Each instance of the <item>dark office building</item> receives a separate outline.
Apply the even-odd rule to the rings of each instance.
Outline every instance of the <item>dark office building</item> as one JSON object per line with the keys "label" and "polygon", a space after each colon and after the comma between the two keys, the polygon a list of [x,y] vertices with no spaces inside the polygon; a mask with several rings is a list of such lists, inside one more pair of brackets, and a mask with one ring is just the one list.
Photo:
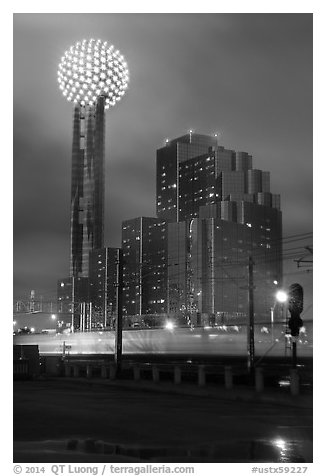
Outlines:
{"label": "dark office building", "polygon": [[[252,157],[244,152],[235,152],[218,145],[216,136],[208,136],[192,133],[167,142],[165,147],[157,150],[156,206],[158,217],[171,221],[178,222],[197,217],[201,206],[216,203],[221,200],[228,191],[232,191],[242,195],[247,192],[247,182],[245,175],[252,165]],[[220,183],[222,174],[224,174],[223,183],[224,187],[222,191]]]}
{"label": "dark office building", "polygon": [[70,323],[72,330],[79,328],[80,322],[80,316],[82,312],[82,305],[89,301],[88,284],[88,278],[78,277],[71,277],[58,280],[57,287],[58,311],[61,320],[68,324]]}
{"label": "dark office building", "polygon": [[191,224],[188,220],[182,222],[168,223],[168,245],[167,270],[168,280],[167,299],[168,303],[166,312],[170,315],[186,319],[188,315],[192,312],[193,287],[191,283],[190,269],[189,265],[190,261],[191,246],[190,241],[190,228]]}
{"label": "dark office building", "polygon": [[144,217],[133,218],[122,223],[123,278],[123,312],[125,316],[138,316],[160,314],[166,312],[167,299],[166,292],[167,288],[166,265],[167,241],[167,236],[166,221],[158,218]]}
{"label": "dark office building", "polygon": [[247,314],[248,294],[242,289],[246,286],[248,258],[251,253],[255,261],[254,269],[255,291],[255,314],[262,320],[267,317],[273,304],[275,287],[272,281],[282,282],[282,215],[280,209],[280,197],[270,192],[270,173],[252,168],[252,157],[245,152],[235,152],[216,145],[216,138],[192,134],[172,141],[157,151],[157,214],[175,223],[168,223],[168,313],[186,316],[194,323],[197,314],[239,320]]}
{"label": "dark office building", "polygon": [[93,322],[96,327],[112,327],[117,313],[117,265],[119,248],[101,248],[90,253],[89,265],[89,298],[92,305],[92,318]]}
{"label": "dark office building", "polygon": [[83,106],[77,105],[74,110],[73,133],[72,160],[71,191],[71,222],[70,276],[79,277],[89,277],[89,252],[103,247],[104,184],[104,158],[105,116],[104,112],[105,98],[99,97],[95,106]]}
{"label": "dark office building", "polygon": [[[217,138],[196,134],[189,133],[189,134],[173,140],[167,141],[165,146],[157,151],[156,190],[156,202],[157,216],[163,219],[176,222],[185,219],[189,214],[184,207],[185,203],[189,203],[193,212],[193,199],[199,197],[198,192],[200,185],[194,178],[194,173],[202,167],[202,161],[205,167],[205,160],[209,157],[214,157],[214,152],[217,146]],[[211,177],[207,177],[204,172],[201,176],[203,180],[208,182],[211,187],[213,181]],[[183,167],[185,161],[189,167]]]}
{"label": "dark office building", "polygon": [[193,323],[197,322],[197,313],[208,316],[214,316],[214,322],[234,322],[244,320],[248,309],[248,293],[246,289],[248,282],[248,261],[250,254],[254,259],[254,271],[253,276],[255,288],[254,295],[255,307],[254,311],[258,321],[264,321],[270,317],[270,309],[274,303],[275,286],[273,282],[282,280],[282,253],[280,240],[276,238],[281,229],[281,216],[278,210],[250,204],[244,204],[246,220],[251,219],[244,224],[236,221],[221,219],[219,206],[201,208],[199,218],[177,223],[169,223],[168,228],[168,314],[188,316]]}
{"label": "dark office building", "polygon": [[280,238],[282,234],[282,219],[281,212],[277,209],[242,201],[237,203],[237,217],[233,220],[227,220],[220,218],[219,206],[215,206],[215,214],[213,208],[203,207],[200,212],[197,230],[198,240],[196,253],[201,260],[202,267],[197,274],[197,288],[203,283],[202,294],[202,312],[209,313],[223,313],[230,316],[235,313],[239,313],[239,317],[247,314],[248,298],[248,293],[245,289],[248,283],[248,264],[249,256],[253,256],[254,264],[253,269],[255,314],[258,321],[269,319],[271,306],[273,306],[275,289],[274,281],[282,282],[282,244]]}

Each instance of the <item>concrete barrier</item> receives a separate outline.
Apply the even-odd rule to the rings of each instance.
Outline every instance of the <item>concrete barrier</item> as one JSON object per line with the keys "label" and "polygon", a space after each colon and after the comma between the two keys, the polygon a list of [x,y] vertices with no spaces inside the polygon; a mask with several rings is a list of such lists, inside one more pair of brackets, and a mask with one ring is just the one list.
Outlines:
{"label": "concrete barrier", "polygon": [[202,387],[203,386],[205,386],[206,382],[206,377],[205,366],[203,365],[199,365],[198,368],[198,385]]}
{"label": "concrete barrier", "polygon": [[66,364],[65,367],[65,377],[70,377],[71,375],[71,371],[72,367],[70,365]]}
{"label": "concrete barrier", "polygon": [[158,370],[157,366],[153,366],[152,369],[152,375],[153,381],[154,383],[158,383],[160,381],[159,368]]}
{"label": "concrete barrier", "polygon": [[175,366],[174,369],[174,383],[177,385],[181,383],[181,377],[182,379],[181,372],[181,368],[177,366]]}
{"label": "concrete barrier", "polygon": [[110,380],[114,380],[116,377],[116,365],[114,363],[110,363],[109,366],[109,378]]}
{"label": "concrete barrier", "polygon": [[134,381],[140,381],[140,366],[138,364],[134,364],[133,367],[133,373]]}
{"label": "concrete barrier", "polygon": [[290,370],[290,384],[291,394],[294,396],[299,395],[300,391],[300,382],[298,370],[294,368]]}
{"label": "concrete barrier", "polygon": [[74,365],[73,368],[73,376],[75,377],[79,377],[80,371],[80,369],[78,365]]}
{"label": "concrete barrier", "polygon": [[257,367],[255,370],[255,387],[256,391],[260,393],[263,392],[264,388],[264,379],[263,370],[261,367]]}
{"label": "concrete barrier", "polygon": [[56,376],[60,376],[62,367],[62,359],[55,356],[47,356],[44,358],[45,366],[45,371],[46,375]]}
{"label": "concrete barrier", "polygon": [[86,367],[86,374],[87,378],[92,378],[93,370],[93,369],[92,365],[88,364]]}
{"label": "concrete barrier", "polygon": [[107,377],[107,369],[106,365],[102,364],[104,365],[101,365],[101,377],[102,379],[106,379]]}
{"label": "concrete barrier", "polygon": [[224,369],[224,376],[225,388],[229,390],[233,388],[233,376],[232,367],[230,366],[225,366]]}

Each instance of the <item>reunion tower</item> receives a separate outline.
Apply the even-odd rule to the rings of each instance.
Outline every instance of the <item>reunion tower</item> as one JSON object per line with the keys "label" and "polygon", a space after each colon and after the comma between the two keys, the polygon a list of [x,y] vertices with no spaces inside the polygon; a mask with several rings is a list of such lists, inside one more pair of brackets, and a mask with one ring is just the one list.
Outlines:
{"label": "reunion tower", "polygon": [[128,85],[129,77],[127,64],[120,52],[106,42],[92,39],[88,40],[84,39],[70,47],[64,54],[58,68],[58,79],[59,87],[67,100],[75,104],[73,126],[71,193],[71,216],[70,221],[71,233],[70,256],[70,274],[71,278],[88,277],[89,273],[89,251],[103,247],[104,223],[104,196],[105,192],[104,173],[105,135],[105,110],[113,107],[124,95]]}

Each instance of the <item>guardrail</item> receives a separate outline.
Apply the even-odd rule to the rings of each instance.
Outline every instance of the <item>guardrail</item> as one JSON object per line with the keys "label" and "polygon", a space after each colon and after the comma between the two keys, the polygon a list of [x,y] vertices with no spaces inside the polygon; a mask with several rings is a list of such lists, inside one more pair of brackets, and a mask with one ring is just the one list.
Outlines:
{"label": "guardrail", "polygon": [[[158,384],[163,380],[162,376],[168,374],[169,378],[176,385],[181,385],[184,380],[195,380],[200,388],[207,386],[207,377],[212,376],[217,377],[222,380],[226,390],[232,390],[234,387],[234,377],[245,374],[238,367],[229,365],[219,366],[196,364],[187,365],[185,364],[167,364],[128,362],[123,362],[123,370],[131,372],[131,377],[135,382],[148,381],[148,377],[153,383]],[[64,373],[65,377],[80,377],[82,373],[86,378],[91,379],[96,375],[103,379],[115,380],[118,376],[114,362],[108,363],[104,361],[77,361],[73,362],[64,362]],[[300,383],[298,369],[291,369],[290,376],[290,391],[293,396],[300,394]],[[264,369],[261,367],[256,367],[254,377],[254,385],[257,393],[261,393],[265,390],[264,381]]]}

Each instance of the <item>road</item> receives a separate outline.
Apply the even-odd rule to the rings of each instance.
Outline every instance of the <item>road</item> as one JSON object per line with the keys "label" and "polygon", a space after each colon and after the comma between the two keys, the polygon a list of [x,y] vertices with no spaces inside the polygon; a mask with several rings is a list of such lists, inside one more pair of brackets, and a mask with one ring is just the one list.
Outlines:
{"label": "road", "polygon": [[[247,355],[247,326],[221,326],[218,328],[206,327],[192,329],[186,328],[176,328],[172,330],[163,329],[123,330],[123,354],[175,354],[235,355]],[[38,345],[40,355],[61,354],[63,349],[63,343],[69,346],[69,351],[71,355],[82,354],[113,354],[115,347],[115,331],[95,331],[91,332],[78,332],[71,334],[46,334],[14,335],[14,345]],[[255,347],[256,355],[261,356],[267,352],[271,356],[285,356],[285,345],[284,326],[276,323],[274,331],[275,341],[271,336],[270,329],[261,325],[255,327]],[[312,323],[307,323],[299,337],[297,345],[298,356],[311,357],[313,353],[313,328]]]}
{"label": "road", "polygon": [[[132,448],[156,448],[156,461],[160,461],[158,448],[170,448],[164,461],[188,460],[200,462],[211,461],[228,462],[255,461],[312,462],[312,410],[308,408],[297,408],[273,404],[217,400],[213,398],[184,395],[164,394],[126,389],[89,382],[60,380],[14,382],[14,435],[15,447],[20,449],[32,441],[36,441],[39,448],[45,440],[60,441],[74,438],[80,440],[91,438],[116,445],[122,445],[126,450]],[[49,461],[40,453],[34,452],[34,462]],[[188,459],[179,455],[185,447],[188,451]],[[16,451],[16,462],[21,461],[22,456]],[[54,452],[51,461],[56,462]],[[209,447],[210,457],[206,456]],[[105,460],[110,461],[110,456]]]}

